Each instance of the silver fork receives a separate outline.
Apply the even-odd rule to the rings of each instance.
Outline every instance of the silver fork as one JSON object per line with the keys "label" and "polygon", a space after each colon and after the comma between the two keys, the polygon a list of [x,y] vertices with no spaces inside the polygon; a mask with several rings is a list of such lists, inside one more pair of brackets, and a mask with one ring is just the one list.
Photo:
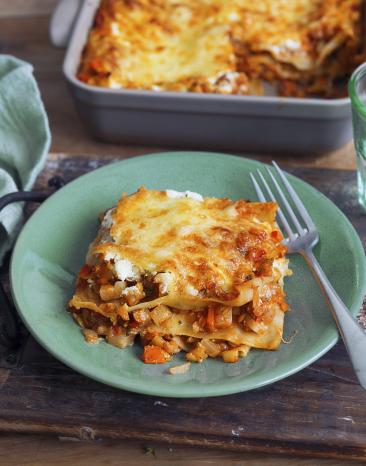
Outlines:
{"label": "silver fork", "polygon": [[[318,261],[311,250],[319,242],[319,235],[316,227],[304,205],[282,171],[274,161],[272,163],[287,192],[297,209],[306,227],[304,229],[276,179],[269,169],[267,170],[272,182],[285,209],[294,226],[296,231],[292,229],[283,211],[279,209],[278,216],[287,235],[283,242],[288,248],[289,253],[298,253],[302,255],[311,269],[318,281],[326,297],[332,313],[349,354],[351,361],[361,386],[366,390],[366,334],[351,314],[336,292],[327,278]],[[269,199],[277,203],[277,201],[269,185],[259,170],[257,172],[260,181],[263,185],[267,194],[266,198],[260,184],[252,173],[250,175],[257,194],[260,201],[265,202]]]}

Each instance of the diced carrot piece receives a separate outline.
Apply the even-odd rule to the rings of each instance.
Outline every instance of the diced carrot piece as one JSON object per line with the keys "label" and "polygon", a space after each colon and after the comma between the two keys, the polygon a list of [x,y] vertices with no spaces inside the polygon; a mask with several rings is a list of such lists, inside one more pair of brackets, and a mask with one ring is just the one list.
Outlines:
{"label": "diced carrot piece", "polygon": [[94,71],[99,72],[104,72],[105,70],[105,65],[102,59],[100,58],[95,58],[90,61],[90,66]]}
{"label": "diced carrot piece", "polygon": [[129,327],[135,329],[139,327],[140,325],[137,321],[133,320],[131,322],[130,320]]}
{"label": "diced carrot piece", "polygon": [[167,353],[161,348],[157,346],[153,345],[148,345],[144,347],[144,352],[142,356],[142,359],[144,363],[149,364],[160,364],[164,363],[168,360],[170,359],[170,355]]}
{"label": "diced carrot piece", "polygon": [[215,323],[215,311],[213,307],[209,306],[207,312],[207,319],[206,321],[208,330],[212,332],[213,332],[216,330]]}
{"label": "diced carrot piece", "polygon": [[99,8],[95,17],[95,26],[98,28],[102,27],[104,23],[105,17],[105,12],[100,8]]}
{"label": "diced carrot piece", "polygon": [[79,278],[77,282],[77,288],[80,289],[86,289],[88,287],[88,283],[86,279]]}
{"label": "diced carrot piece", "polygon": [[123,320],[128,321],[129,319],[129,315],[128,308],[126,304],[122,304],[124,305],[119,306],[117,312],[118,314]]}
{"label": "diced carrot piece", "polygon": [[89,75],[85,73],[81,72],[77,74],[77,78],[81,81],[87,83],[89,80]]}
{"label": "diced carrot piece", "polygon": [[281,310],[284,312],[288,311],[289,307],[287,302],[286,302],[284,298],[282,298],[279,303]]}
{"label": "diced carrot piece", "polygon": [[249,249],[248,255],[249,259],[255,261],[259,261],[265,256],[266,252],[264,249],[256,247],[253,247]]}
{"label": "diced carrot piece", "polygon": [[120,335],[122,334],[122,330],[121,326],[117,325],[113,325],[115,326],[112,326],[112,331],[114,335]]}
{"label": "diced carrot piece", "polygon": [[110,28],[102,26],[98,30],[99,35],[102,36],[106,36],[110,35]]}
{"label": "diced carrot piece", "polygon": [[86,264],[84,264],[81,268],[79,274],[80,278],[86,279],[89,278],[91,270],[89,266]]}
{"label": "diced carrot piece", "polygon": [[283,236],[281,232],[278,230],[274,230],[271,232],[271,236],[273,240],[274,238],[274,241],[279,242],[283,240]]}

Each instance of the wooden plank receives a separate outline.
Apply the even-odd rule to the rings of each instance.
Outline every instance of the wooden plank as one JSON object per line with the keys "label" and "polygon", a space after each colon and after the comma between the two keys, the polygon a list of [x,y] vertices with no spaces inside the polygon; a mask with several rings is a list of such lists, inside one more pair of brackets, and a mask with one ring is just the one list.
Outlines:
{"label": "wooden plank", "polygon": [[[11,466],[42,466],[46,465],[59,466],[87,466],[99,464],[118,466],[205,466],[209,465],[234,466],[344,466],[345,462],[332,459],[306,458],[257,454],[253,453],[231,452],[221,450],[186,447],[153,443],[144,443],[137,439],[127,441],[105,440],[101,442],[87,442],[63,437],[59,440],[51,437],[31,435],[19,435],[5,434],[0,437],[0,464]],[[351,461],[354,466],[361,463]]]}
{"label": "wooden plank", "polygon": [[[0,392],[0,431],[53,434],[85,440],[112,439],[140,439],[144,442],[161,442],[190,446],[202,446],[240,452],[276,453],[329,458],[366,459],[366,394],[357,383],[344,348],[341,343],[318,361],[299,373],[276,384],[249,392],[220,398],[194,399],[157,398],[124,392],[88,379],[59,363],[38,346],[32,339],[28,339],[18,365],[9,363]],[[344,210],[359,231],[362,240],[366,245],[366,223],[356,200],[354,172],[324,169],[297,168],[292,171],[325,193]],[[37,181],[37,188],[46,187],[48,179],[57,173],[68,181],[97,167],[115,160],[114,155],[96,159],[82,155],[75,157],[55,153],[49,159],[45,170]]]}
{"label": "wooden plank", "polygon": [[22,361],[21,367],[12,370],[10,376],[0,392],[0,431],[16,432],[49,433],[86,440],[96,440],[105,438],[124,439],[140,439],[146,442],[162,442],[194,446],[203,446],[245,452],[256,452],[279,453],[339,458],[366,458],[364,439],[366,428],[366,397],[350,372],[348,360],[342,345],[338,345],[321,364],[315,364],[292,377],[268,387],[241,394],[218,398],[187,400],[158,398],[139,395],[117,390],[90,380],[76,373],[42,354],[43,361],[37,359],[34,352],[32,361]]}

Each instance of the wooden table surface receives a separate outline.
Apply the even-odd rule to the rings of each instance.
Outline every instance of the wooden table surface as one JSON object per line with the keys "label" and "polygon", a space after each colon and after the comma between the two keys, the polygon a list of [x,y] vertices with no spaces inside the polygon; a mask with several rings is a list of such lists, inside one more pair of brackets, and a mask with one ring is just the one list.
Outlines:
{"label": "wooden table surface", "polygon": [[[161,150],[157,147],[125,146],[102,143],[94,140],[88,135],[78,117],[66,88],[61,70],[64,50],[53,48],[48,39],[48,27],[50,15],[58,0],[0,0],[0,53],[12,54],[33,64],[44,102],[49,116],[53,140],[51,151],[55,153],[112,155],[123,158]],[[280,466],[304,465],[337,466],[347,463],[337,460],[268,456],[261,454],[247,454],[183,447],[150,444],[144,446],[138,438],[134,441],[106,441],[99,443],[91,443],[61,438],[7,434],[1,434],[0,439],[0,465],[63,465],[70,464],[74,466],[96,464],[133,466],[138,465],[180,465],[201,466],[205,465]],[[311,154],[300,156],[276,156],[277,160],[288,166],[298,166],[355,169],[355,158],[353,146],[349,143],[339,150],[316,157]],[[255,154],[254,158],[264,161],[271,161],[271,155]]]}

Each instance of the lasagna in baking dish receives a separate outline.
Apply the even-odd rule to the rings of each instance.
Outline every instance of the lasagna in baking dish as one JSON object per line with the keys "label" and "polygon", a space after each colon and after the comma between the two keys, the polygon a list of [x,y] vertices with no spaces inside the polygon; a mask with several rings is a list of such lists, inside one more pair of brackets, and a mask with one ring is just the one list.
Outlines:
{"label": "lasagna in baking dish", "polygon": [[102,0],[84,50],[78,74],[78,79],[91,85],[113,88],[198,92],[228,94],[259,95],[265,93],[265,82],[270,83],[271,91],[283,96],[315,96],[332,97],[346,95],[345,80],[359,63],[364,60],[362,46],[362,0],[153,0]]}
{"label": "lasagna in baking dish", "polygon": [[140,188],[135,194],[122,196],[117,206],[102,214],[100,228],[96,238],[90,246],[85,263],[79,273],[75,293],[70,302],[69,308],[76,322],[82,327],[87,341],[94,344],[103,338],[120,349],[132,344],[138,335],[143,348],[142,358],[145,363],[165,363],[183,349],[188,361],[201,362],[208,357],[220,357],[226,362],[235,362],[252,348],[275,350],[281,343],[285,311],[288,309],[283,288],[284,277],[290,274],[285,246],[281,242],[283,237],[275,221],[277,207],[275,203],[254,203],[248,201],[211,198],[187,191],[183,193],[171,190],[162,191]]}

